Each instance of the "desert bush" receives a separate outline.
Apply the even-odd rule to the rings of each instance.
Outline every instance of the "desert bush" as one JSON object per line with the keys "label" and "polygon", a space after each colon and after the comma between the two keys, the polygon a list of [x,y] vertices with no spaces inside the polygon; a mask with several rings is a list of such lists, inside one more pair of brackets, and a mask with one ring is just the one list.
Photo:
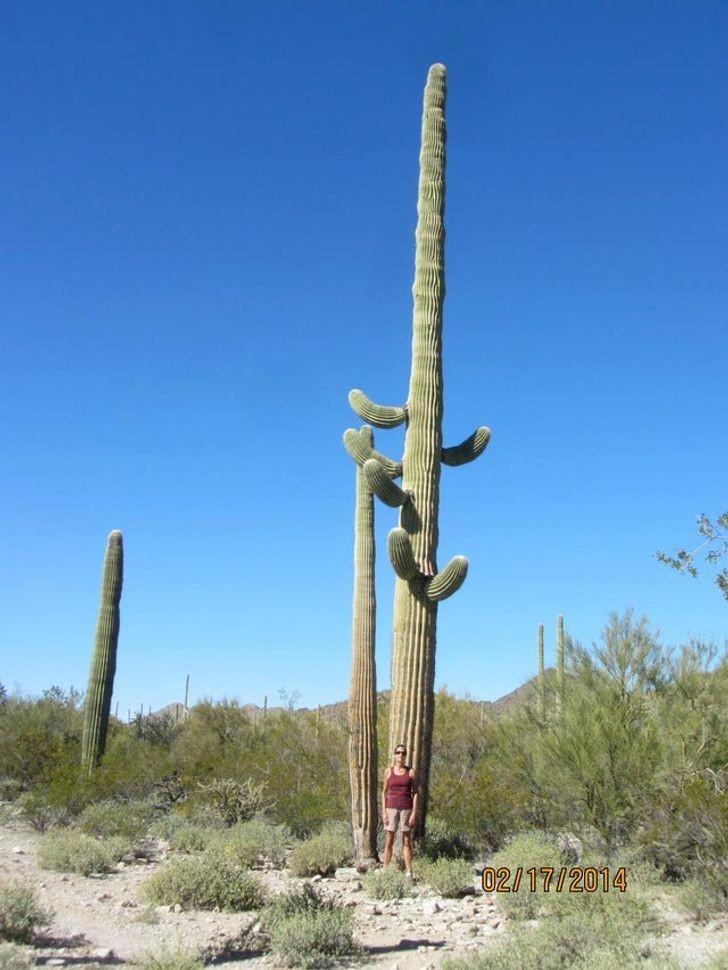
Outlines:
{"label": "desert bush", "polygon": [[87,805],[78,818],[78,828],[84,833],[101,838],[120,837],[130,842],[135,842],[144,836],[151,822],[152,816],[152,808],[149,802],[125,802],[103,801]]}
{"label": "desert bush", "polygon": [[[506,868],[512,875],[520,867],[524,873],[530,868],[535,867],[539,876],[541,867],[551,867],[558,870],[562,864],[562,857],[553,839],[539,832],[529,832],[514,836],[504,849],[495,854],[488,865],[495,870]],[[542,907],[557,897],[555,893],[544,893],[544,884],[542,878],[537,878],[535,893],[530,891],[528,879],[523,877],[518,891],[505,894],[498,894],[498,906],[508,916],[515,919],[532,919]]]}
{"label": "desert bush", "polygon": [[192,821],[176,815],[171,815],[156,821],[151,828],[152,834],[156,837],[165,839],[168,843],[171,850],[189,854],[204,851],[215,837],[219,835],[220,830],[219,826],[206,825]]}
{"label": "desert bush", "polygon": [[20,946],[10,942],[0,943],[0,967],[3,970],[25,970],[34,965],[33,957]]}
{"label": "desert bush", "polygon": [[261,908],[265,900],[265,890],[256,878],[233,864],[208,855],[173,859],[140,886],[142,900],[152,905],[179,905],[192,909],[219,909],[235,912]]}
{"label": "desert bush", "polygon": [[284,826],[276,825],[257,819],[238,823],[229,829],[214,834],[209,844],[209,852],[216,853],[242,867],[249,868],[268,862],[280,867],[285,862],[290,840],[290,835]]}
{"label": "desert bush", "polygon": [[176,950],[164,949],[154,953],[149,953],[134,961],[133,966],[138,967],[142,970],[199,970],[204,966],[203,959],[193,952],[177,948]]}
{"label": "desert bush", "polygon": [[39,842],[37,850],[38,863],[41,868],[85,875],[108,872],[130,849],[128,840],[116,837],[100,840],[81,832],[70,830],[60,830],[46,833]]}
{"label": "desert bush", "polygon": [[425,837],[420,841],[419,849],[421,854],[433,860],[443,857],[454,859],[468,857],[471,853],[471,849],[466,840],[443,820],[435,816],[428,816]]}
{"label": "desert bush", "polygon": [[393,865],[380,869],[373,869],[366,873],[363,878],[364,890],[368,896],[377,899],[394,899],[401,898],[411,895],[411,880],[400,870]]}
{"label": "desert bush", "polygon": [[474,877],[472,865],[463,859],[454,859],[442,857],[433,861],[423,859],[416,862],[415,873],[420,882],[424,883],[440,895],[451,898],[461,897],[474,891]]}
{"label": "desert bush", "polygon": [[32,887],[17,880],[0,882],[0,940],[16,942],[25,942],[31,939],[36,931],[50,922],[51,914],[42,908]]}
{"label": "desert bush", "polygon": [[19,795],[15,803],[20,812],[22,818],[36,831],[43,833],[53,827],[66,825],[72,820],[72,814],[65,808],[51,802],[46,792],[38,788],[34,788]]}
{"label": "desert bush", "polygon": [[353,940],[353,912],[340,906],[318,894],[308,883],[299,889],[295,889],[272,900],[261,915],[261,923],[273,954],[286,967],[323,967],[335,963],[337,959],[357,953],[358,949]]}
{"label": "desert bush", "polygon": [[241,782],[232,778],[225,779],[214,779],[208,783],[198,783],[198,788],[190,800],[190,809],[193,814],[200,814],[205,818],[220,819],[224,825],[229,826],[251,819],[270,810],[275,802],[267,795],[265,782],[256,783],[250,777]]}
{"label": "desert bush", "polygon": [[328,875],[334,872],[336,868],[350,861],[352,853],[352,845],[350,837],[340,825],[324,825],[320,832],[297,844],[289,857],[289,867],[292,873],[297,876]]}
{"label": "desert bush", "polygon": [[521,970],[637,970],[678,970],[678,964],[655,947],[653,953],[645,942],[646,934],[654,932],[657,926],[650,907],[640,893],[555,894],[550,895],[559,901],[553,910],[542,916],[536,928],[517,923],[507,942],[479,954],[469,955],[466,961],[457,959],[444,962],[442,970],[510,970],[516,966]]}

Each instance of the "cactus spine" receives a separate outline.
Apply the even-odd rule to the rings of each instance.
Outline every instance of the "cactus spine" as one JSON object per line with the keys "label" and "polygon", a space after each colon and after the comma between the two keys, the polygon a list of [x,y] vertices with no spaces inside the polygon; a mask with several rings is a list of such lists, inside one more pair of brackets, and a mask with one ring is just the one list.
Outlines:
{"label": "cactus spine", "polygon": [[120,621],[120,605],[123,577],[123,544],[121,531],[113,530],[108,537],[102,574],[100,605],[96,629],[94,649],[91,661],[85,702],[84,723],[82,742],[82,768],[91,774],[103,755],[105,747],[113,688]]}
{"label": "cactus spine", "polygon": [[458,555],[438,574],[437,561],[440,464],[459,465],[476,459],[488,443],[491,431],[483,426],[456,447],[442,448],[442,316],[445,291],[444,270],[445,69],[438,63],[430,68],[424,95],[413,296],[412,359],[407,403],[399,407],[381,407],[356,389],[348,397],[354,411],[375,426],[386,428],[406,424],[401,487],[393,482],[392,466],[401,466],[374,454],[361,464],[371,489],[385,504],[399,508],[399,527],[391,533],[388,548],[396,575],[392,647],[392,687],[388,738],[407,745],[409,763],[415,768],[419,779],[421,823],[426,814],[433,721],[437,603],[456,592],[466,577],[467,559]]}
{"label": "cactus spine", "polygon": [[[377,791],[376,677],[375,656],[376,621],[374,513],[373,495],[361,467],[356,467],[355,533],[354,542],[354,581],[351,672],[349,702],[349,764],[352,826],[356,859],[360,864],[377,857],[377,832],[378,814]],[[373,437],[371,428],[364,426],[353,441],[347,431],[349,445],[367,456],[372,453]]]}

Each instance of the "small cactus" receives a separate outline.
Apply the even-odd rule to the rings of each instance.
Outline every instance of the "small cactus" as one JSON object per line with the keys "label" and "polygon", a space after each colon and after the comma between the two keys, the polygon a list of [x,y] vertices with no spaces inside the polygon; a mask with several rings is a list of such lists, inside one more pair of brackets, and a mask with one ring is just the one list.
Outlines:
{"label": "small cactus", "polygon": [[84,770],[91,774],[104,753],[108,727],[115,669],[120,621],[120,605],[123,577],[123,544],[121,531],[113,530],[108,537],[102,575],[100,605],[84,707],[84,721],[81,763]]}

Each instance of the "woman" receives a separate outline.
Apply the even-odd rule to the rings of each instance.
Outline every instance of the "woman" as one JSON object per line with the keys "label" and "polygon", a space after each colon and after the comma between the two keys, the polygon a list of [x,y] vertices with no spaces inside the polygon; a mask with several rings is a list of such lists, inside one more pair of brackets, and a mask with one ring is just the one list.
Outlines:
{"label": "woman", "polygon": [[418,794],[416,788],[416,779],[414,770],[405,764],[406,748],[402,745],[397,745],[394,752],[394,764],[385,770],[382,792],[382,818],[385,830],[385,842],[383,863],[385,867],[391,862],[395,834],[398,829],[402,832],[403,850],[403,859],[407,876],[412,880],[412,863],[411,830],[416,826]]}

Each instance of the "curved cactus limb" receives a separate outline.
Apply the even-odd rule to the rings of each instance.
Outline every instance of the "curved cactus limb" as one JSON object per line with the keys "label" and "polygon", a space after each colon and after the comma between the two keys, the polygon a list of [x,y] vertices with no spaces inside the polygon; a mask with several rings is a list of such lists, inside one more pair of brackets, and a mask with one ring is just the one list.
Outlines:
{"label": "curved cactus limb", "polygon": [[349,403],[356,414],[364,420],[376,427],[386,429],[398,427],[407,419],[407,406],[395,407],[378,405],[373,402],[359,389],[353,389],[348,396]]}
{"label": "curved cactus limb", "polygon": [[441,459],[444,465],[457,466],[468,463],[476,459],[485,449],[491,437],[491,431],[486,425],[478,428],[475,432],[458,445],[441,449]]}
{"label": "curved cactus limb", "polygon": [[397,576],[404,580],[412,580],[418,575],[419,571],[412,549],[408,533],[405,529],[399,527],[391,530],[388,536],[388,552],[391,563]]}
{"label": "curved cactus limb", "polygon": [[430,579],[426,587],[426,595],[432,602],[439,602],[453,595],[462,585],[466,577],[468,569],[468,559],[463,556],[454,556],[443,570]]}
{"label": "curved cactus limb", "polygon": [[392,507],[404,506],[409,500],[409,493],[402,489],[392,481],[384,468],[376,458],[370,458],[362,465],[362,470],[371,490],[386,504]]}
{"label": "curved cactus limb", "polygon": [[344,445],[351,458],[361,467],[370,457],[376,459],[382,466],[390,478],[397,478],[402,476],[402,463],[394,461],[372,448],[373,437],[370,428],[365,425],[359,432],[354,429],[348,429],[344,432],[343,439]]}

